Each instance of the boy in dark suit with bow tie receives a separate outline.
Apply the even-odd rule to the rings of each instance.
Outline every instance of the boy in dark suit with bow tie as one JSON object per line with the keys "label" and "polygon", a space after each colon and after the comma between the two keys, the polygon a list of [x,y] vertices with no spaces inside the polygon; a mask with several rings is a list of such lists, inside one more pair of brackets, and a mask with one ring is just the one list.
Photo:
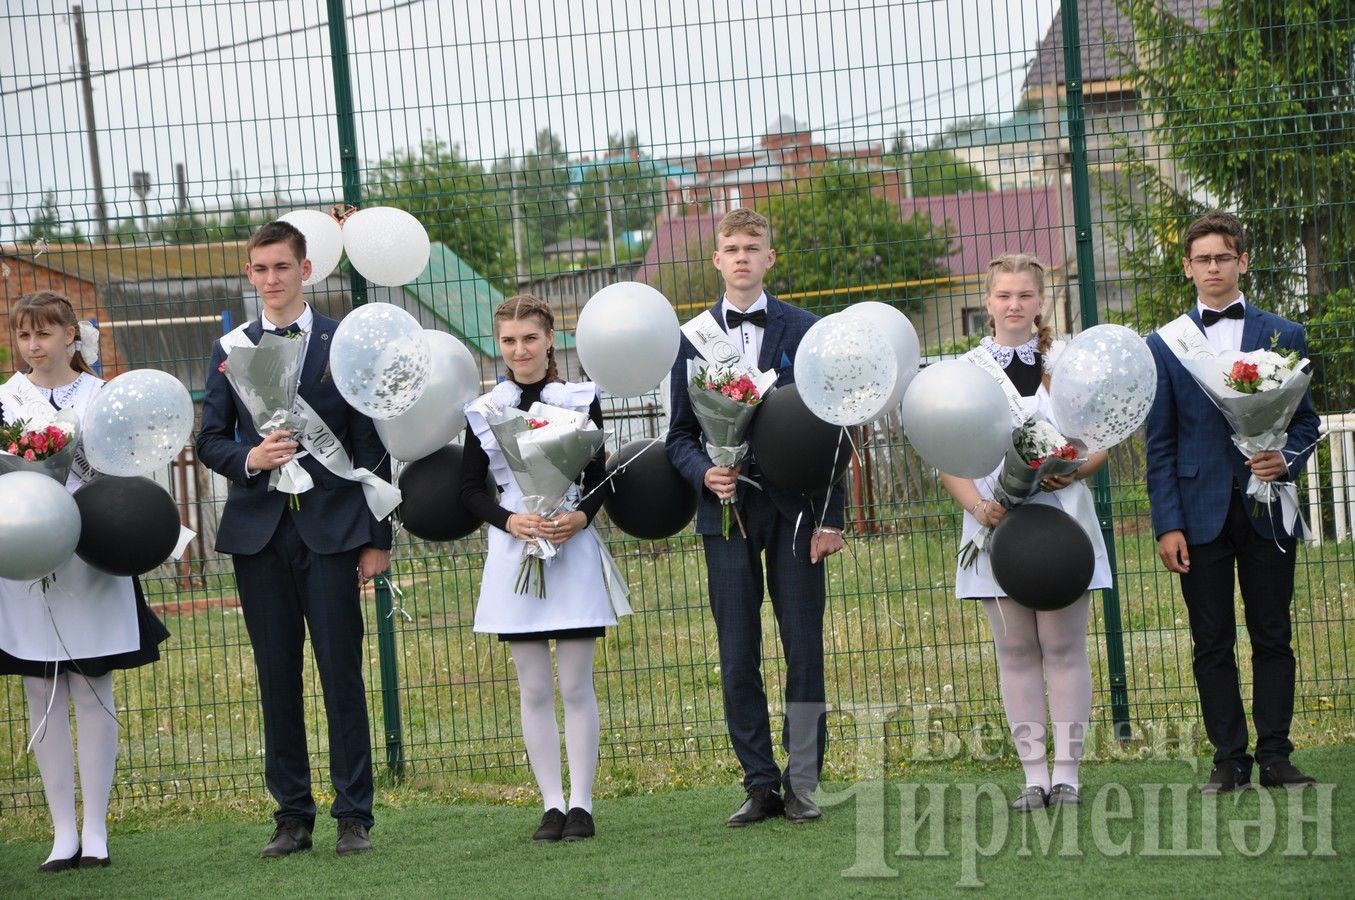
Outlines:
{"label": "boy in dark suit with bow tie", "polygon": [[[725,713],[733,747],[744,771],[745,802],[727,822],[734,828],[783,814],[793,822],[810,822],[822,815],[811,797],[821,770],[826,739],[822,625],[826,601],[823,559],[842,549],[845,493],[840,483],[826,497],[811,498],[775,487],[761,478],[751,457],[737,469],[714,465],[706,451],[699,422],[693,412],[687,391],[688,361],[699,355],[685,335],[671,378],[672,416],[666,449],[673,464],[700,492],[696,529],[703,538],[712,613],[716,622]],[[767,295],[762,280],[775,261],[768,220],[749,209],[735,209],[719,223],[713,262],[723,278],[726,293],[710,312],[748,364],[760,370],[778,369],[777,386],[793,383],[793,359],[801,339],[818,317]],[[774,761],[767,700],[761,673],[761,605],[763,600],[764,558],[766,584],[778,625],[787,667],[783,743],[790,757],[784,773]],[[721,500],[738,497],[746,537],[737,530],[723,537]],[[741,475],[754,484],[740,484]]]}
{"label": "boy in dark suit with bow tie", "polygon": [[[303,644],[308,626],[324,696],[330,744],[330,772],[336,795],[330,812],[339,822],[338,854],[344,855],[371,850],[373,784],[370,737],[363,674],[363,617],[359,597],[360,585],[390,567],[391,525],[371,514],[361,483],[337,475],[312,453],[300,457],[299,436],[281,428],[263,437],[223,372],[227,338],[257,344],[265,327],[306,342],[297,391],[356,465],[389,480],[389,461],[371,420],[347,404],[328,375],[329,346],[338,323],[313,311],[302,297],[302,284],[311,272],[303,234],[288,223],[277,221],[261,227],[248,242],[246,276],[261,296],[263,317],[214,344],[196,451],[205,465],[231,481],[215,544],[219,552],[232,554],[243,616],[254,652],[264,723],[266,784],[278,804],[275,833],[261,853],[267,859],[311,848],[316,808],[311,788],[302,690]],[[314,483],[291,504],[287,493],[270,488],[270,473],[296,459]]]}
{"label": "boy in dark suit with bow tie", "polygon": [[[1263,786],[1300,787],[1314,782],[1291,764],[1289,732],[1292,719],[1296,667],[1291,641],[1291,609],[1297,539],[1283,532],[1278,511],[1252,516],[1254,502],[1243,494],[1251,475],[1262,481],[1290,481],[1301,472],[1317,438],[1319,422],[1307,393],[1288,425],[1286,448],[1245,457],[1233,446],[1231,427],[1178,359],[1161,333],[1147,338],[1158,372],[1156,397],[1147,421],[1147,485],[1160,558],[1169,571],[1179,574],[1194,643],[1193,664],[1207,734],[1215,749],[1214,766],[1203,793],[1227,792],[1249,784],[1253,764],[1235,654],[1234,568],[1241,591],[1253,656],[1254,682],[1253,717],[1257,733],[1255,756]],[[1238,286],[1249,264],[1243,227],[1236,217],[1216,210],[1193,222],[1184,233],[1184,270],[1199,292],[1197,304],[1179,324],[1194,341],[1197,328],[1213,353],[1267,349],[1292,350],[1306,357],[1306,344],[1302,327],[1247,303]]]}

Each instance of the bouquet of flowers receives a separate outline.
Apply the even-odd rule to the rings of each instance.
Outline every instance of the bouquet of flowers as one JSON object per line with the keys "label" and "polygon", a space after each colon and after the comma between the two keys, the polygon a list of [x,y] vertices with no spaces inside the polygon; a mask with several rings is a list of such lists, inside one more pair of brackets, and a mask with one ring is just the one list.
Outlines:
{"label": "bouquet of flowers", "polygon": [[[606,434],[584,413],[536,402],[525,412],[512,408],[495,407],[489,410],[486,419],[523,494],[527,511],[548,517],[576,508],[580,498],[577,480],[603,444]],[[545,597],[545,565],[559,550],[553,543],[540,536],[526,544],[515,588],[519,593]]]}
{"label": "bouquet of flowers", "polygon": [[[1005,456],[993,490],[994,499],[1009,509],[1026,501],[1040,490],[1040,484],[1045,478],[1070,475],[1086,463],[1085,448],[1078,442],[1069,440],[1050,423],[1038,417],[1031,417],[1013,430],[1011,446]],[[986,549],[993,529],[985,525],[961,548],[959,559],[962,566],[967,567],[975,564],[979,552]]]}
{"label": "bouquet of flowers", "polygon": [[10,426],[0,425],[0,474],[24,470],[35,471],[48,475],[64,485],[77,453],[78,423],[71,417],[58,414],[47,424],[29,423],[21,420]]}
{"label": "bouquet of flowers", "polygon": [[[1233,443],[1248,458],[1262,451],[1282,451],[1288,442],[1287,427],[1311,383],[1311,373],[1307,359],[1300,359],[1297,353],[1280,351],[1275,346],[1278,334],[1272,337],[1272,349],[1222,353],[1212,358],[1182,359],[1182,364],[1227,420],[1233,432]],[[1300,527],[1297,487],[1293,482],[1261,481],[1253,475],[1248,481],[1246,493],[1260,505],[1280,501],[1286,533],[1293,534],[1296,520]]]}
{"label": "bouquet of flowers", "polygon": [[[282,337],[265,330],[256,346],[233,346],[219,367],[250,414],[255,429],[264,437],[279,429],[286,429],[298,438],[306,429],[307,419],[293,410],[304,358],[305,343],[300,332]],[[297,461],[307,453],[302,449],[284,467],[270,471],[269,489],[281,490],[291,495],[290,506],[299,508],[298,495],[313,486],[313,480]]]}
{"label": "bouquet of flowers", "polygon": [[[775,379],[775,372],[760,373],[756,376],[730,368],[701,365],[701,360],[688,360],[689,382],[689,399],[706,441],[705,448],[714,465],[733,468],[746,459],[749,449],[745,436],[757,407]],[[722,501],[722,533],[727,538],[729,534],[731,509],[741,534],[746,538],[746,530],[732,499]]]}

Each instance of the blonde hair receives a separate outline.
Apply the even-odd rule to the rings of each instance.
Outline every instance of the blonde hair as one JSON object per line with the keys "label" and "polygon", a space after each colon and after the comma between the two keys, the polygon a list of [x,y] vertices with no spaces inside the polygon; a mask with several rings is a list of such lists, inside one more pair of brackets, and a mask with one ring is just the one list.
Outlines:
{"label": "blonde hair", "polygon": [[[1024,274],[1029,276],[1035,284],[1038,293],[1043,299],[1045,290],[1045,271],[1043,263],[1033,255],[1021,253],[1007,253],[994,258],[988,265],[984,294],[985,298],[991,296],[998,276],[1010,274]],[[1043,354],[1047,352],[1053,340],[1053,333],[1051,328],[1043,322],[1043,313],[1035,316],[1034,323],[1037,329],[1037,351]],[[995,331],[995,320],[989,315],[988,326],[990,332]]]}
{"label": "blonde hair", "polygon": [[[496,309],[493,316],[496,338],[500,323],[532,318],[536,318],[549,336],[554,334],[554,315],[548,304],[534,295],[523,293],[506,299]],[[554,346],[547,348],[547,363],[546,382],[560,381],[554,354]],[[506,373],[507,380],[514,381],[514,376],[510,368]]]}
{"label": "blonde hair", "polygon": [[725,215],[717,226],[716,239],[717,250],[720,238],[736,234],[742,234],[758,236],[769,235],[771,230],[769,220],[765,217],[750,209],[744,208],[735,208]]}
{"label": "blonde hair", "polygon": [[[30,293],[20,296],[10,314],[11,327],[16,330],[26,323],[31,327],[45,325],[63,328],[76,328],[77,340],[79,336],[78,320],[71,302],[66,296],[56,292],[43,290]],[[93,371],[79,350],[75,350],[68,362],[74,371],[93,375]]]}

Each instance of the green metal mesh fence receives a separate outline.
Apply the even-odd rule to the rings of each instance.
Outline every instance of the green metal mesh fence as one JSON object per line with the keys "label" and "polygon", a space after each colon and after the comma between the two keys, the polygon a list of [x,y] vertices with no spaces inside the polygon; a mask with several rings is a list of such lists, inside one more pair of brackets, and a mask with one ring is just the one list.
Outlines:
{"label": "green metal mesh fence", "polygon": [[[1355,22],[1346,3],[1094,2],[804,4],[754,11],[609,2],[442,3],[425,0],[100,3],[81,10],[25,0],[7,6],[0,79],[8,221],[0,223],[0,369],[12,370],[7,305],[36,286],[62,290],[103,327],[104,375],[147,366],[170,370],[200,394],[212,338],[258,309],[242,273],[242,241],[254,226],[289,210],[389,203],[415,212],[436,244],[428,273],[404,289],[365,285],[342,269],[310,290],[311,302],[335,315],[364,300],[394,302],[473,347],[488,385],[498,372],[488,315],[499,298],[527,289],[554,304],[567,331],[591,293],[616,280],[644,280],[663,290],[685,320],[719,296],[709,253],[719,215],[742,204],[772,216],[780,259],[770,286],[780,296],[822,313],[873,298],[907,310],[931,362],[972,346],[987,329],[981,290],[987,259],[1008,249],[1037,253],[1050,266],[1048,317],[1063,334],[1113,319],[1147,333],[1192,302],[1180,269],[1179,228],[1212,204],[1238,210],[1253,236],[1253,276],[1244,286],[1257,302],[1306,323],[1316,371],[1314,396],[1328,428],[1302,490],[1318,541],[1300,546],[1294,612],[1299,675],[1295,740],[1345,740],[1355,732],[1350,646],[1355,642],[1355,458],[1351,363],[1355,332]],[[884,718],[893,760],[934,758],[976,728],[1003,734],[996,668],[982,610],[953,600],[958,513],[891,417],[856,434],[861,453],[850,478],[850,550],[829,563],[828,658],[831,770],[845,774],[869,718]],[[225,487],[187,452],[160,477],[200,536],[186,556],[142,581],[173,635],[159,664],[119,675],[115,688],[122,734],[117,796],[133,799],[260,790],[263,750],[253,665],[228,563],[211,550]],[[394,596],[368,594],[368,678],[378,759],[405,773],[525,781],[511,664],[503,645],[470,629],[485,544],[480,536],[439,546],[400,536],[393,561]],[[611,528],[599,522],[631,586],[635,611],[598,646],[603,773],[624,783],[730,775],[702,553],[694,535],[642,543]],[[1107,740],[1118,722],[1140,740],[1197,720],[1190,637],[1176,582],[1158,564],[1146,498],[1142,440],[1118,447],[1098,496],[1117,559],[1117,587],[1093,606],[1094,730]],[[0,808],[41,803],[21,685],[0,682]],[[605,398],[612,445],[666,429],[661,391],[636,399]],[[764,644],[769,697],[780,696],[779,648],[768,608]],[[308,670],[308,722],[323,723],[315,674]],[[316,773],[326,767],[323,734],[311,734]],[[582,376],[572,352],[562,353],[565,377]]]}

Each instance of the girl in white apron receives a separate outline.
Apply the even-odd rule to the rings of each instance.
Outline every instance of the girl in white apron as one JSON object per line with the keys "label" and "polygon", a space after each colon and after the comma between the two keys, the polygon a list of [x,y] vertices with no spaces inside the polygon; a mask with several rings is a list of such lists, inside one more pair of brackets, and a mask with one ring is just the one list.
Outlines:
{"label": "girl in white apron", "polygon": [[[1080,802],[1078,769],[1090,716],[1092,685],[1086,641],[1091,590],[1111,586],[1108,556],[1085,480],[1106,463],[1105,451],[1088,454],[1087,462],[1072,475],[1045,479],[1039,492],[1027,502],[1053,504],[1068,513],[1086,530],[1096,555],[1090,590],[1067,608],[1038,612],[1007,599],[994,579],[987,552],[980,552],[974,565],[958,567],[956,582],[958,598],[982,600],[993,632],[998,661],[1002,697],[1017,754],[1024,768],[1026,787],[1012,804],[1019,811]],[[984,298],[993,332],[972,355],[984,354],[997,364],[980,367],[1009,382],[1003,389],[1019,395],[1022,417],[1036,413],[1058,428],[1049,403],[1049,372],[1063,344],[1052,342],[1050,329],[1042,323],[1045,272],[1037,258],[1023,254],[1006,254],[990,262]],[[964,510],[961,547],[984,526],[996,526],[1007,510],[992,497],[999,470],[979,481],[942,474],[942,484]],[[1051,773],[1046,750],[1047,720],[1053,723],[1054,759]],[[1031,546],[1031,553],[1056,554],[1059,548]]]}
{"label": "girl in white apron", "polygon": [[[549,305],[527,294],[508,299],[494,312],[495,335],[508,370],[506,381],[467,405],[462,497],[465,507],[489,525],[487,554],[473,630],[497,635],[509,645],[518,676],[523,733],[530,763],[542,794],[545,813],[533,841],[576,840],[593,837],[592,790],[598,761],[600,722],[593,680],[595,641],[617,620],[604,580],[603,545],[590,524],[602,504],[603,492],[594,493],[575,510],[548,519],[525,511],[523,495],[485,418],[489,406],[527,410],[536,401],[587,413],[601,427],[601,409],[594,384],[560,382],[553,355],[554,321]],[[545,569],[545,598],[517,592],[515,587],[525,541],[542,536],[559,547]],[[555,715],[555,685],[549,641],[555,640],[560,695],[563,701],[570,796],[566,807],[562,785],[559,730]],[[585,495],[605,474],[601,451],[582,474]],[[485,486],[488,474],[502,493],[496,499]]]}
{"label": "girl in white apron", "polygon": [[[170,634],[147,606],[136,580],[97,572],[75,556],[57,569],[45,596],[40,585],[0,579],[0,674],[22,675],[34,738],[32,743],[54,828],[53,848],[41,872],[110,865],[106,823],[117,750],[118,728],[112,689],[112,670],[137,667],[159,659],[159,646]],[[51,291],[22,296],[11,311],[15,348],[29,368],[0,386],[0,416],[7,425],[71,408],[81,417],[103,383],[91,373],[85,354],[97,359],[97,332],[87,323],[78,323],[70,301]],[[74,792],[75,763],[68,709],[73,700],[78,737],[83,824],[77,831]],[[93,475],[79,453],[65,485],[72,493]]]}

